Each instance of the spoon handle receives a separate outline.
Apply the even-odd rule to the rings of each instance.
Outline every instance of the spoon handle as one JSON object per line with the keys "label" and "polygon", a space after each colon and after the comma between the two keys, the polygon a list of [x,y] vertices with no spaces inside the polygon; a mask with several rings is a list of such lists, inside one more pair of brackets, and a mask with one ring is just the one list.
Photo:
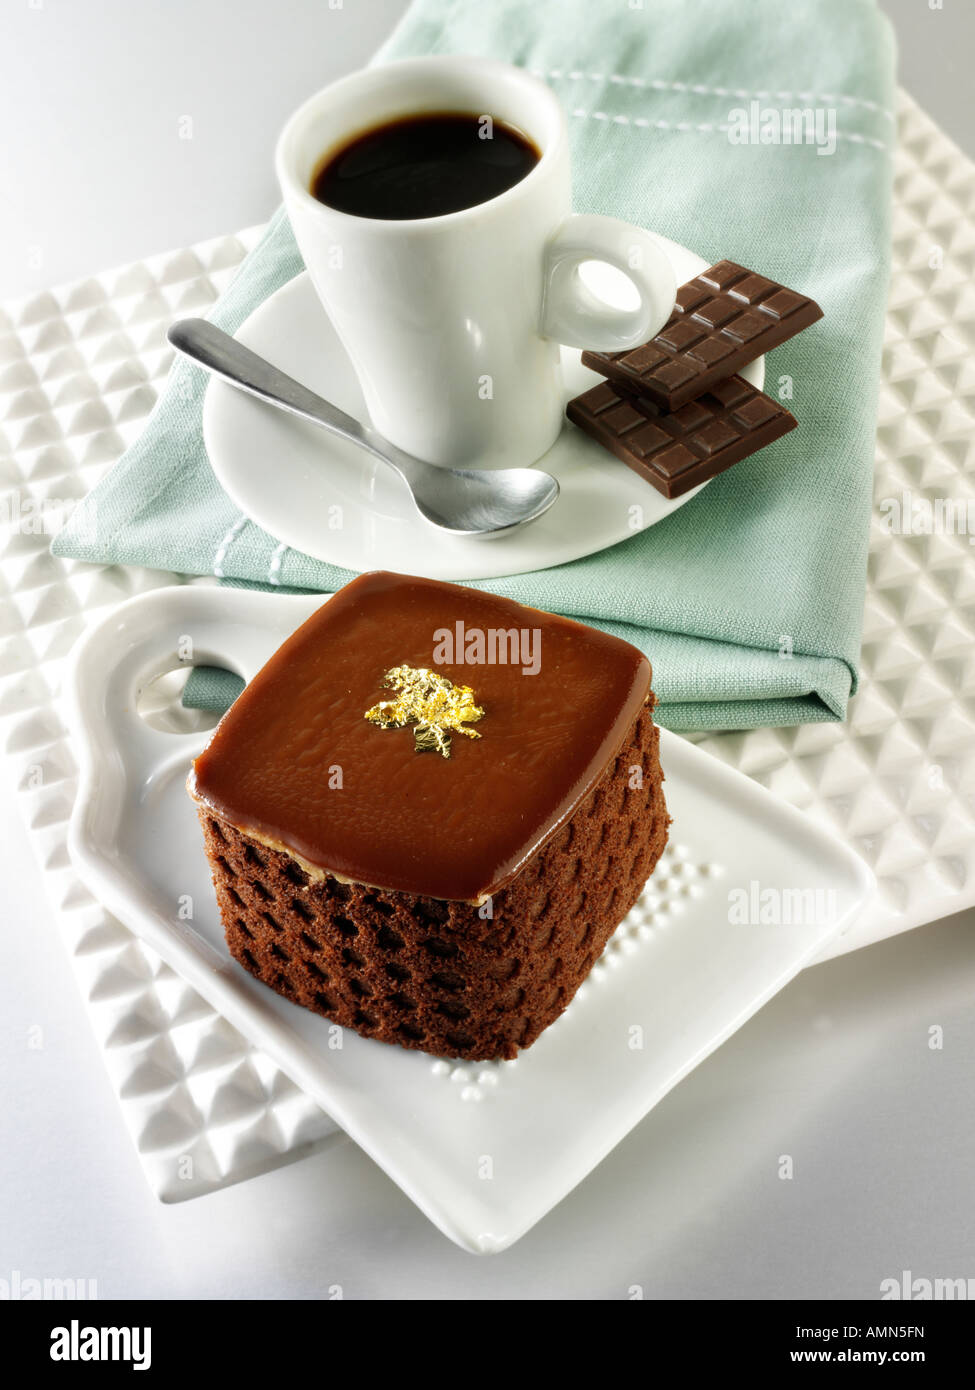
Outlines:
{"label": "spoon handle", "polygon": [[177,351],[231,384],[267,402],[315,423],[383,458],[361,423],[268,362],[207,320],[189,317],[172,324],[167,333],[168,340]]}
{"label": "spoon handle", "polygon": [[559,495],[558,482],[547,473],[521,468],[493,471],[440,468],[404,452],[367,425],[350,416],[265,360],[205,319],[194,318],[177,321],[168,329],[168,340],[177,351],[234,386],[266,402],[325,428],[390,466],[402,478],[420,515],[430,524],[458,536],[497,534],[531,521],[548,509]]}

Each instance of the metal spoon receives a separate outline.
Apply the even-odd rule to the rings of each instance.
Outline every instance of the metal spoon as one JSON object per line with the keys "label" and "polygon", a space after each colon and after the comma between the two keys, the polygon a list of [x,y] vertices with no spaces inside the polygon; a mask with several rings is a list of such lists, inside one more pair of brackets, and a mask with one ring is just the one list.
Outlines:
{"label": "metal spoon", "polygon": [[345,439],[391,466],[403,479],[421,516],[433,525],[454,534],[469,536],[497,534],[532,521],[549,509],[559,496],[559,483],[547,473],[526,467],[493,471],[454,469],[436,466],[405,453],[370,428],[297,382],[205,319],[193,318],[175,322],[168,330],[168,340],[176,350],[223,379],[262,400],[308,420]]}

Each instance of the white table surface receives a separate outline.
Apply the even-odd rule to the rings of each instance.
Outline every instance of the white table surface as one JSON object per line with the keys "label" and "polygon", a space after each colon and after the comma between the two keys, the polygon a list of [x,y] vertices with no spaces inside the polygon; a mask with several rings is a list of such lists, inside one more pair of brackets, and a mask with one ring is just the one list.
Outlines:
{"label": "white table surface", "polygon": [[[509,1253],[481,1261],[450,1246],[375,1167],[348,1143],[235,1188],[174,1208],[151,1197],[128,1141],[7,782],[0,777],[0,858],[6,950],[0,980],[0,1276],[96,1278],[100,1297],[326,1297],[336,1285],[350,1298],[625,1298],[638,1285],[647,1297],[878,1297],[880,1281],[906,1269],[930,1277],[975,1277],[972,1201],[975,913],[949,919],[806,972],[661,1104],[576,1192]],[[0,222],[0,299],[260,221],[276,202],[269,160],[275,128],[304,94],[365,60],[405,6],[402,0],[278,0],[274,7],[254,0],[175,0],[163,7],[109,0],[27,0],[6,6],[0,24],[0,186],[8,203]],[[884,0],[902,35],[905,85],[964,146],[966,97],[944,56],[975,37],[973,6],[917,17],[923,0]],[[193,140],[177,138],[183,115],[193,116]],[[785,1153],[795,1162],[791,1181],[777,1176]],[[929,1048],[929,1029],[944,1029],[943,1049]]]}

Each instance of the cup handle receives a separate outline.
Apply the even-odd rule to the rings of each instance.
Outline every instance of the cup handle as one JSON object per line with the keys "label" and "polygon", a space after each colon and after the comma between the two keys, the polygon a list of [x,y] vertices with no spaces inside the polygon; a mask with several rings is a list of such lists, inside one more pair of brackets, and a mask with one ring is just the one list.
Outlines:
{"label": "cup handle", "polygon": [[[651,235],[643,229],[611,217],[579,214],[568,217],[546,247],[540,334],[566,345],[601,351],[622,351],[646,342],[662,328],[674,308],[676,289],[675,275],[669,259]],[[634,309],[618,309],[596,296],[583,281],[578,269],[583,261],[605,261],[627,276],[640,294],[640,304]]]}

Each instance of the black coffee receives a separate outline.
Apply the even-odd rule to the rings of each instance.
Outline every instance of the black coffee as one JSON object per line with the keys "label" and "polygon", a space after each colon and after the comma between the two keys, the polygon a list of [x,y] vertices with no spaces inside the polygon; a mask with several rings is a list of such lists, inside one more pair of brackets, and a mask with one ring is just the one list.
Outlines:
{"label": "black coffee", "polygon": [[324,160],[311,182],[312,196],[327,206],[365,218],[404,220],[441,216],[489,201],[523,179],[537,163],[541,154],[532,141],[516,128],[496,118],[460,113],[431,113],[397,119],[358,136]]}

